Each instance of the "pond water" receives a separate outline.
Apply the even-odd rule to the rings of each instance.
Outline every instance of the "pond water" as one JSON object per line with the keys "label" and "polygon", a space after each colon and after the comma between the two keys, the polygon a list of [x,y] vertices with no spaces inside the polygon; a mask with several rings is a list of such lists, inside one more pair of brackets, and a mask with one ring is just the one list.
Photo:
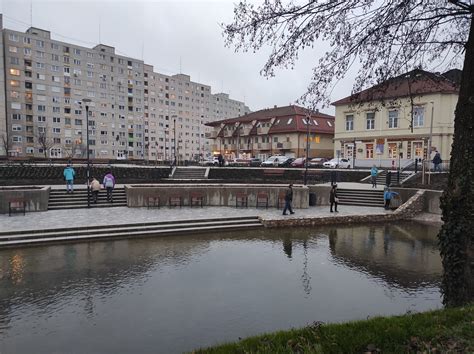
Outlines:
{"label": "pond water", "polygon": [[436,241],[437,228],[409,222],[385,225],[340,226],[228,232],[219,234],[97,242],[4,250],[0,251],[0,353],[177,353],[270,331],[300,327],[315,321],[334,322],[365,318],[376,315],[396,314],[441,308],[440,284],[442,269]]}

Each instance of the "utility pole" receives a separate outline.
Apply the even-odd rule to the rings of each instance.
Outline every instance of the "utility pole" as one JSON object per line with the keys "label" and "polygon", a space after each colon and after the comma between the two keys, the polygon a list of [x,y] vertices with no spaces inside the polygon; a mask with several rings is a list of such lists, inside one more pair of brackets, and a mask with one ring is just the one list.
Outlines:
{"label": "utility pole", "polygon": [[[428,172],[431,172],[431,156],[432,140],[433,128],[434,108],[434,102],[430,102],[432,105],[431,115],[430,128],[429,138],[428,145],[427,157],[428,163],[429,169],[428,167]],[[428,184],[430,184],[431,177],[431,173],[429,173],[428,176]]]}
{"label": "utility pole", "polygon": [[176,118],[173,119],[174,129],[174,161],[176,164],[177,166],[177,147],[176,130]]}

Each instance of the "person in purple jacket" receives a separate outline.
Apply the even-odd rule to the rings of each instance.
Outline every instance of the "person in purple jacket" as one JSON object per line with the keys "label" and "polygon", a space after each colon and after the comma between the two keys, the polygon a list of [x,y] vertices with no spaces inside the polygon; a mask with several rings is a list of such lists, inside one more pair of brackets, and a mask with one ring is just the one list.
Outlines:
{"label": "person in purple jacket", "polygon": [[104,177],[103,182],[104,188],[106,188],[107,194],[107,199],[109,202],[113,202],[113,197],[112,197],[114,186],[115,188],[115,178],[110,170]]}

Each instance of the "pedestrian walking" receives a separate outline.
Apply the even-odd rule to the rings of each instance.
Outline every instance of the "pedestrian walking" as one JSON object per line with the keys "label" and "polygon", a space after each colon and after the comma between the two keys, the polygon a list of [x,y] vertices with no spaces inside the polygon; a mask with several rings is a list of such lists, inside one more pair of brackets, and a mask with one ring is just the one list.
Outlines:
{"label": "pedestrian walking", "polygon": [[103,184],[106,189],[107,193],[107,199],[109,202],[113,202],[113,190],[115,186],[115,178],[110,170],[104,177],[103,182]]}
{"label": "pedestrian walking", "polygon": [[292,201],[293,195],[292,184],[289,184],[285,194],[285,204],[282,215],[287,215],[286,211],[288,210],[291,213],[289,214],[294,214],[294,212],[292,209]]}
{"label": "pedestrian walking", "polygon": [[387,171],[386,178],[386,186],[390,186],[391,182],[391,171]]}
{"label": "pedestrian walking", "polygon": [[218,157],[218,163],[219,167],[223,167],[223,158],[222,154],[219,154]]}
{"label": "pedestrian walking", "polygon": [[64,168],[63,175],[66,182],[67,193],[72,193],[74,192],[74,188],[73,181],[74,183],[75,172],[73,168],[72,168],[70,164],[69,163],[65,169]]}
{"label": "pedestrian walking", "polygon": [[378,170],[376,166],[374,164],[373,167],[371,169],[371,174],[372,188],[377,188],[377,180]]}
{"label": "pedestrian walking", "polygon": [[330,194],[330,198],[329,196],[330,202],[330,212],[333,212],[333,205],[334,207],[334,212],[338,212],[337,208],[339,200],[338,198],[337,191],[337,184],[334,184],[331,189]]}
{"label": "pedestrian walking", "polygon": [[389,210],[390,208],[390,203],[392,198],[392,194],[389,187],[385,187],[384,192],[384,199],[385,203],[384,204],[384,208],[385,210]]}
{"label": "pedestrian walking", "polygon": [[101,188],[100,182],[95,178],[93,177],[91,182],[90,185],[91,193],[92,191],[93,203],[95,204],[97,203],[98,195]]}
{"label": "pedestrian walking", "polygon": [[437,151],[436,150],[435,155],[432,161],[434,165],[434,172],[441,172],[440,164],[442,163],[442,160],[439,152]]}

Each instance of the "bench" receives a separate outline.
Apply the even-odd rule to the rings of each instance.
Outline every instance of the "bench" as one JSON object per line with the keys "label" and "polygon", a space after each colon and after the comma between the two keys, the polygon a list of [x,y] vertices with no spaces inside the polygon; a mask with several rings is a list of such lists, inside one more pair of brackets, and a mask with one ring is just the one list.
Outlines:
{"label": "bench", "polygon": [[14,213],[23,213],[24,216],[26,213],[26,200],[22,198],[17,198],[15,199],[11,199],[8,201],[9,207],[9,216],[10,216]]}
{"label": "bench", "polygon": [[181,195],[171,195],[169,198],[169,207],[175,207],[179,206],[181,209],[182,205],[182,199]]}
{"label": "bench", "polygon": [[204,196],[202,193],[192,192],[194,193],[190,193],[190,207],[197,206],[203,207],[204,201]]}
{"label": "bench", "polygon": [[268,194],[265,192],[259,192],[257,195],[256,204],[256,208],[263,207],[265,207],[267,210],[268,208],[268,199],[269,201]]}
{"label": "bench", "polygon": [[147,207],[148,209],[153,208],[160,208],[160,197],[158,196],[149,196],[147,200]]}
{"label": "bench", "polygon": [[243,207],[247,208],[248,206],[248,195],[245,193],[237,193],[236,196],[236,208],[240,207],[244,208]]}

